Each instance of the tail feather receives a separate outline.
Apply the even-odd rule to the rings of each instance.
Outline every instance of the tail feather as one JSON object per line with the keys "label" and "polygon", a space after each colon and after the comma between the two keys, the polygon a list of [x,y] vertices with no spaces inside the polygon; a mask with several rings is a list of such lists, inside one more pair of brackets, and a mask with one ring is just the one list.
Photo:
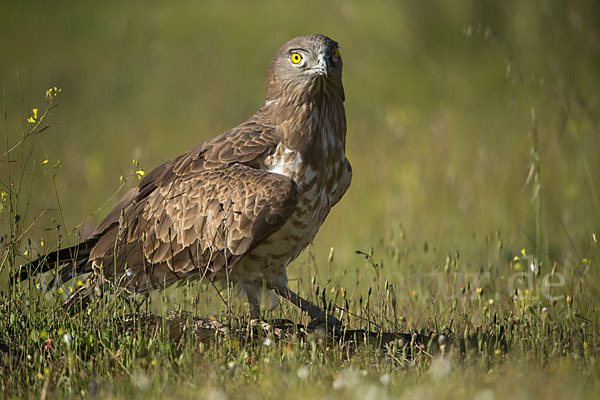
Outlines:
{"label": "tail feather", "polygon": [[59,286],[66,282],[71,280],[78,276],[86,273],[91,272],[91,268],[84,268],[88,261],[88,257],[82,259],[75,262],[71,262],[61,268],[57,276],[52,279],[48,285],[46,289],[51,289],[57,285]]}
{"label": "tail feather", "polygon": [[86,266],[91,250],[97,241],[96,237],[82,242],[75,246],[61,249],[55,252],[50,253],[20,267],[19,271],[14,274],[11,278],[11,282],[16,281],[24,281],[32,277],[51,270],[62,265],[65,265],[59,272],[58,276],[51,281],[49,287],[53,286],[57,283],[61,284],[68,281],[78,275],[91,272],[91,268]]}

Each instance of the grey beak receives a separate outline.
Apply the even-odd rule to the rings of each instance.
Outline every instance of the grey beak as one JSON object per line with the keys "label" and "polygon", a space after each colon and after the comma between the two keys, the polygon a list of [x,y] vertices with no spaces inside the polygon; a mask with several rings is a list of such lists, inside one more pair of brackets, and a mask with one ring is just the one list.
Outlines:
{"label": "grey beak", "polygon": [[316,71],[318,73],[322,75],[325,75],[325,77],[328,77],[328,72],[329,66],[327,58],[324,54],[320,54],[318,58],[318,63],[315,67],[311,68]]}

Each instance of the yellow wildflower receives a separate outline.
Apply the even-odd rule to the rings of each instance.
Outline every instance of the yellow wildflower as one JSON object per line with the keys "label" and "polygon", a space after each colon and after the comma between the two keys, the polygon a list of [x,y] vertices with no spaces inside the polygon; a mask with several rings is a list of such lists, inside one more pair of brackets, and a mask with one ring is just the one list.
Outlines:
{"label": "yellow wildflower", "polygon": [[56,95],[62,91],[63,90],[56,87],[51,88],[47,89],[46,94],[45,94],[47,99],[53,99]]}
{"label": "yellow wildflower", "polygon": [[522,270],[522,266],[521,264],[517,262],[517,263],[514,264],[514,266],[515,270],[519,271]]}
{"label": "yellow wildflower", "polygon": [[27,121],[32,124],[35,123],[38,117],[38,110],[39,109],[35,108],[31,111],[33,112],[33,117],[29,117]]}

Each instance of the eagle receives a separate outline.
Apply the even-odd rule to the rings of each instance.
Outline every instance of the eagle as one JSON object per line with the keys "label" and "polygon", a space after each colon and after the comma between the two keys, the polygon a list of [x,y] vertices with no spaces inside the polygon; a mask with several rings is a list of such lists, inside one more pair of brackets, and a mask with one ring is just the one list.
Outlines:
{"label": "eagle", "polygon": [[[208,279],[235,285],[246,293],[251,318],[260,319],[260,297],[264,288],[288,300],[310,315],[311,324],[339,324],[338,320],[288,288],[286,268],[313,239],[333,206],[338,203],[349,187],[352,175],[351,165],[345,155],[346,119],[344,106],[345,96],[342,80],[342,60],[337,42],[323,35],[308,35],[294,38],[283,45],[275,54],[268,69],[265,102],[248,120],[226,132],[197,146],[151,171],[117,203],[91,235],[75,246],[52,252],[22,267],[15,277],[23,279],[63,266],[51,284],[65,282],[78,275],[92,273],[96,282],[108,282],[132,294],[147,293],[185,280]],[[89,296],[94,292],[88,289],[82,296]]]}

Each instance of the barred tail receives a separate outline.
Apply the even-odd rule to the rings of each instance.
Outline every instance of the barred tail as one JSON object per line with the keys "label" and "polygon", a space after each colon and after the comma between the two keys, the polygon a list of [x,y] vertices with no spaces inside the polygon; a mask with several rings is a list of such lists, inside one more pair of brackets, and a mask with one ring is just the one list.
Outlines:
{"label": "barred tail", "polygon": [[60,266],[64,266],[60,270],[58,275],[51,281],[48,287],[51,288],[57,284],[61,284],[70,280],[79,275],[91,272],[91,267],[88,263],[90,252],[93,247],[97,242],[97,238],[91,238],[76,245],[68,248],[64,248],[41,257],[25,265],[21,265],[19,270],[11,278],[11,283],[15,281],[25,281],[32,277],[51,270]]}

